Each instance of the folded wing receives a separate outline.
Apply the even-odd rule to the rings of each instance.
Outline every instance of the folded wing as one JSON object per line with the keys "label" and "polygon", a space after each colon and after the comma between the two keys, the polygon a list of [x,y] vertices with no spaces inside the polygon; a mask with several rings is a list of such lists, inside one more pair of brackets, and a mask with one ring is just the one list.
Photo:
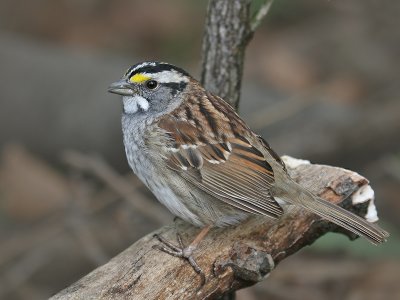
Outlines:
{"label": "folded wing", "polygon": [[170,142],[166,150],[166,154],[168,161],[168,166],[189,182],[218,199],[237,208],[250,213],[267,215],[276,219],[284,212],[268,191],[274,182],[273,170],[264,157],[245,137],[238,135],[226,136],[209,133],[205,135],[203,131],[196,127],[191,121],[169,115],[164,117],[159,123],[160,128],[166,133]]}

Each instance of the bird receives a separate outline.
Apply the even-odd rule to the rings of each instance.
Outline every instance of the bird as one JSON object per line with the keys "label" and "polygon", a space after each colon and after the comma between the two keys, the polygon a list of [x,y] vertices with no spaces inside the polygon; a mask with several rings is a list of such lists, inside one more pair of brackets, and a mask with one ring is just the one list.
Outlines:
{"label": "bird", "polygon": [[202,229],[189,245],[185,248],[178,234],[179,247],[160,236],[156,236],[161,243],[158,249],[172,255],[186,259],[197,273],[204,276],[203,271],[193,257],[193,253],[212,227],[225,227],[239,224],[251,215],[261,215],[278,220],[284,213],[283,203],[300,207],[356,234],[365,238],[374,244],[384,243],[390,234],[379,227],[352,213],[315,195],[294,181],[289,175],[282,159],[261,136],[253,132],[243,120],[225,100],[207,90],[186,71],[169,63],[153,61],[144,61],[131,66],[120,79],[109,86],[108,91],[122,96],[123,109],[122,114],[122,124],[123,138],[127,160],[132,170],[150,190],[160,202],[166,206],[172,214]]}

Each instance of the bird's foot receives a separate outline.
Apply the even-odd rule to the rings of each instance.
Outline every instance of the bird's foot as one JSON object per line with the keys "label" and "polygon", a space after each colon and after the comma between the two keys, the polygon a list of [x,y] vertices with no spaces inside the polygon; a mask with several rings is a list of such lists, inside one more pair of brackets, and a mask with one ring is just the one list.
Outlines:
{"label": "bird's foot", "polygon": [[174,244],[167,240],[163,237],[157,234],[153,235],[164,245],[155,245],[152,247],[169,254],[173,256],[181,258],[187,260],[194,270],[201,278],[201,283],[200,288],[205,284],[206,280],[205,274],[196,261],[193,257],[193,253],[197,246],[197,245],[191,244],[186,247],[184,247],[181,236],[177,232],[177,238],[179,246],[174,245]]}

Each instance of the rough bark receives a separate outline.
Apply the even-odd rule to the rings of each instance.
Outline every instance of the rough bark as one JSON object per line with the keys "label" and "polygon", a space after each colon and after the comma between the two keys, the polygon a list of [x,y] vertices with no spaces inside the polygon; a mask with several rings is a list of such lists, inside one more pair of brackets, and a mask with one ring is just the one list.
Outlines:
{"label": "rough bark", "polygon": [[273,0],[265,0],[252,16],[251,11],[252,0],[210,0],[208,7],[202,46],[202,67],[201,82],[207,89],[215,93],[230,103],[236,109],[238,109],[241,91],[241,84],[246,46],[251,39],[254,32],[261,23],[263,18],[267,15]]}
{"label": "rough bark", "polygon": [[[51,298],[52,300],[78,299],[216,299],[241,288],[252,285],[264,279],[276,266],[279,262],[305,246],[310,244],[328,231],[341,231],[354,239],[353,234],[340,229],[333,224],[325,221],[314,215],[303,210],[290,207],[287,214],[277,221],[262,217],[252,217],[237,227],[212,230],[195,252],[195,256],[206,275],[206,284],[200,288],[200,278],[186,261],[171,256],[152,248],[160,242],[152,236],[157,233],[172,241],[176,240],[176,233],[180,233],[187,244],[200,229],[178,220],[149,234],[138,241],[104,265],[98,268],[80,280]],[[363,199],[365,201],[353,201],[353,195],[362,189],[369,188],[367,179],[351,171],[329,166],[302,164],[290,159],[287,163],[291,176],[302,185],[327,200],[345,207],[363,216],[375,209],[371,197]]]}
{"label": "rough bark", "polygon": [[202,67],[201,82],[207,89],[219,95],[237,109],[239,102],[245,50],[247,44],[251,37],[250,14],[250,10],[251,0],[236,0],[232,1],[222,0],[210,0],[207,13],[202,48]]}

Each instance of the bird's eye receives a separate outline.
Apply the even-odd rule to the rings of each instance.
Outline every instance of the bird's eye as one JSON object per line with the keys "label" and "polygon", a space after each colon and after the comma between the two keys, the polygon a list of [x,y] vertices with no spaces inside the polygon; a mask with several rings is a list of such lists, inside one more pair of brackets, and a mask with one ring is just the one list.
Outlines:
{"label": "bird's eye", "polygon": [[157,88],[158,84],[158,82],[154,80],[150,80],[146,82],[146,87],[149,89],[153,89]]}

